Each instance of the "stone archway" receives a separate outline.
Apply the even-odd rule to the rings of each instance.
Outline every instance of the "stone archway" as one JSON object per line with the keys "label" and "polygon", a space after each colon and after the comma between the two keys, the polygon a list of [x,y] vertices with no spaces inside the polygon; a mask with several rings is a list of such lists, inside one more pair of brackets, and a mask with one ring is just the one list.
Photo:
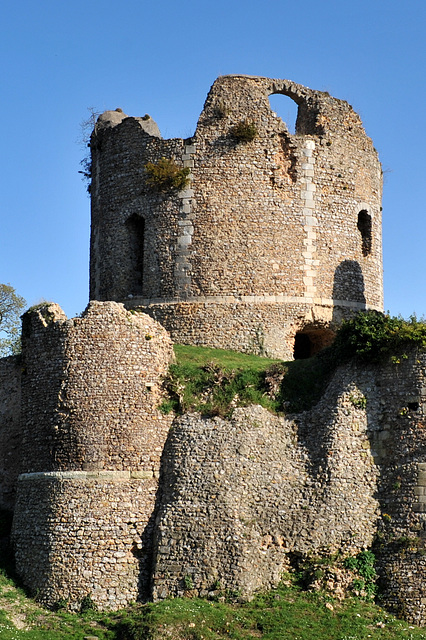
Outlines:
{"label": "stone archway", "polygon": [[305,359],[313,356],[332,343],[336,333],[329,328],[322,326],[309,325],[295,333],[293,355],[294,359]]}

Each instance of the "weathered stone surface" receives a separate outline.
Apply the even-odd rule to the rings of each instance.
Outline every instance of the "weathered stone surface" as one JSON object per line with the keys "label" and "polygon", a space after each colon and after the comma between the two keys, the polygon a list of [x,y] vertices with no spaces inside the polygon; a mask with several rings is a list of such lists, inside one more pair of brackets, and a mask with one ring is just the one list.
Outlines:
{"label": "weathered stone surface", "polygon": [[20,425],[21,397],[20,381],[21,377],[21,361],[18,355],[0,359],[0,508],[12,510],[14,506],[17,477],[20,471],[22,436]]}
{"label": "weathered stone surface", "polygon": [[[231,420],[163,416],[157,408],[163,397],[162,379],[173,356],[170,337],[158,320],[180,341],[292,357],[298,333],[305,332],[311,354],[331,340],[337,322],[363,308],[382,308],[381,223],[381,172],[377,154],[349,104],[285,80],[225,75],[212,86],[193,139],[163,140],[153,119],[129,117],[119,109],[101,114],[92,137],[92,177],[91,298],[112,299],[147,311],[148,315],[128,311],[116,302],[92,301],[82,317],[68,320],[58,305],[44,304],[24,315],[22,358],[0,359],[0,506],[10,508],[16,500],[13,530],[17,567],[26,585],[48,606],[64,598],[77,608],[87,594],[103,609],[117,609],[136,599],[184,594],[187,587],[203,597],[217,584],[246,594],[275,584],[297,555],[337,552],[351,554],[375,544],[385,601],[413,622],[426,625],[426,430],[426,354],[409,351],[398,365],[347,365],[337,370],[322,400],[311,411],[279,418],[256,406],[236,410]],[[180,191],[154,191],[147,183],[144,165],[165,156],[190,169],[190,184]],[[300,105],[295,136],[271,111],[267,97],[275,92],[290,96]],[[244,119],[254,123],[258,135],[250,142],[238,142],[231,130]]]}
{"label": "weathered stone surface", "polygon": [[[161,379],[171,358],[171,342],[166,332],[151,317],[131,314],[118,303],[92,303],[83,317],[68,321],[58,307],[51,304],[31,312],[25,319],[22,361],[22,471],[18,483],[13,533],[17,567],[25,582],[47,605],[66,598],[76,607],[88,593],[101,608],[116,609],[136,599],[184,594],[189,580],[194,592],[204,596],[216,585],[247,594],[276,584],[295,556],[336,552],[354,554],[375,544],[385,601],[415,623],[426,624],[424,581],[426,439],[425,423],[426,401],[426,354],[408,350],[399,363],[370,366],[354,363],[338,368],[321,401],[310,411],[278,418],[259,407],[238,408],[230,420],[189,415],[174,418],[162,416],[156,408],[162,396]],[[16,370],[16,360],[2,365]]]}
{"label": "weathered stone surface", "polygon": [[162,415],[158,409],[162,396],[162,379],[173,356],[172,344],[166,331],[148,316],[127,312],[122,305],[114,302],[91,302],[81,318],[67,320],[58,305],[47,305],[24,316],[23,335],[22,427],[23,431],[22,472],[73,470],[153,470],[157,469],[170,420]]}
{"label": "weathered stone surface", "polygon": [[67,320],[58,305],[45,305],[27,313],[24,319],[23,352],[21,473],[18,484],[13,533],[17,568],[27,586],[37,593],[41,601],[50,605],[60,599],[68,599],[75,607],[88,593],[100,607],[116,609],[148,594],[151,562],[152,516],[158,484],[160,458],[172,418],[162,415],[158,408],[162,398],[162,379],[173,356],[171,341],[166,331],[149,316],[127,312],[121,304],[113,302],[92,302],[81,318]]}
{"label": "weathered stone surface", "polygon": [[[386,602],[413,622],[425,624],[424,585],[426,562],[424,558],[426,510],[419,507],[419,490],[422,486],[426,451],[424,423],[426,412],[426,396],[421,392],[426,374],[426,354],[411,353],[400,365],[349,365],[338,370],[321,401],[310,411],[286,417],[273,416],[259,406],[235,410],[232,420],[206,419],[195,414],[176,419],[164,450],[160,480],[162,490],[155,532],[154,599],[185,594],[185,577],[189,577],[196,593],[202,594],[219,581],[222,587],[248,594],[275,585],[295,554],[354,554],[374,544]],[[407,403],[417,391],[419,402],[414,411],[409,410]]]}
{"label": "weathered stone surface", "polygon": [[[371,141],[365,133],[359,117],[346,102],[288,81],[246,76],[222,76],[212,85],[192,140],[160,140],[141,131],[136,118],[124,118],[114,127],[103,125],[113,111],[102,115],[92,135],[92,180],[91,298],[119,300],[131,307],[138,306],[162,323],[177,342],[262,352],[287,358],[293,357],[295,333],[303,330],[309,335],[336,323],[360,308],[382,308],[381,207],[381,167]],[[147,185],[145,163],[158,161],[162,157],[172,158],[181,166],[191,166],[191,186],[183,191],[155,192]],[[278,92],[293,98],[299,106],[295,135],[290,134],[285,124],[271,111],[268,96]],[[246,119],[255,125],[258,135],[249,143],[238,142],[231,134],[233,126]],[[191,223],[182,234],[182,221]]]}

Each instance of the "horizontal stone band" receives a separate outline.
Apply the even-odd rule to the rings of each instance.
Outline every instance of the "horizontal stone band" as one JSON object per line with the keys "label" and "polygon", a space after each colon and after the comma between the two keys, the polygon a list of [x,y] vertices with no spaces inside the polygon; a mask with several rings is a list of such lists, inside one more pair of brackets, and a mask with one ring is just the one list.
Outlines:
{"label": "horizontal stone band", "polygon": [[91,470],[89,471],[66,471],[44,472],[23,473],[18,476],[18,481],[22,482],[36,480],[100,480],[117,481],[140,480],[155,478],[153,471],[124,471],[102,470]]}
{"label": "horizontal stone band", "polygon": [[183,299],[172,298],[170,299],[145,299],[136,297],[120,301],[125,305],[133,307],[141,306],[146,307],[153,305],[164,305],[188,303],[195,304],[256,304],[293,303],[315,305],[327,307],[343,307],[363,310],[364,309],[370,309],[382,311],[382,308],[374,305],[368,305],[361,302],[342,300],[338,300],[327,298],[310,298],[302,296],[270,295],[245,296],[234,296],[230,295],[220,296],[204,296],[190,297]]}

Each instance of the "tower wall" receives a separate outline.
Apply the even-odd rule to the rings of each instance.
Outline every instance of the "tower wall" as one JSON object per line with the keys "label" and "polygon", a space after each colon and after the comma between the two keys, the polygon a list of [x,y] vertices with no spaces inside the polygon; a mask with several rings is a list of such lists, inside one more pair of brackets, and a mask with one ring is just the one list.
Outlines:
{"label": "tower wall", "polygon": [[11,356],[0,359],[0,509],[12,510],[14,506],[17,479],[20,469],[20,449],[22,440],[20,424],[21,405],[20,407],[21,395],[20,383],[21,375],[21,361],[19,356]]}
{"label": "tower wall", "polygon": [[[150,119],[130,118],[119,112],[107,112],[100,117],[92,137],[92,175],[91,298],[120,300],[128,306],[139,306],[166,326],[175,341],[254,351],[262,349],[272,355],[291,357],[296,331],[330,327],[359,308],[382,308],[381,201],[381,168],[377,155],[355,111],[345,102],[284,80],[239,76],[225,76],[218,79],[210,91],[192,139],[162,140]],[[147,183],[146,163],[172,157],[179,166],[191,168],[191,181],[185,190],[156,191]],[[299,104],[295,136],[290,134],[285,123],[272,112],[268,97],[276,92],[289,96]],[[257,134],[252,141],[238,141],[232,129],[243,121],[254,125]]]}
{"label": "tower wall", "polygon": [[103,608],[115,609],[147,594],[151,555],[152,515],[155,503],[160,459],[171,421],[157,409],[162,397],[161,382],[172,356],[172,345],[167,332],[147,315],[127,312],[123,306],[114,302],[93,302],[82,317],[68,321],[58,305],[46,305],[25,314],[23,328],[22,435],[22,472],[19,476],[13,530],[17,569],[27,587],[36,592],[43,603],[51,605],[60,600],[68,600],[74,608],[88,595]]}

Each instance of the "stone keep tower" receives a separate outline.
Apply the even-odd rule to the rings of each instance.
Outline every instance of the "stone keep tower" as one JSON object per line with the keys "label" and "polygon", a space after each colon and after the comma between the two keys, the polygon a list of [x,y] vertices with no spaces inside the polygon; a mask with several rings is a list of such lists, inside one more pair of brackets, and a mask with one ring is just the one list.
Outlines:
{"label": "stone keep tower", "polygon": [[[336,322],[362,308],[382,309],[381,196],[382,173],[378,156],[357,115],[348,103],[285,80],[246,76],[224,76],[216,80],[208,96],[193,138],[164,140],[151,117],[133,118],[118,110],[101,114],[92,135],[92,211],[90,299],[122,301],[129,307],[138,307],[163,324],[170,331],[173,341],[264,353],[285,358],[309,356],[331,340]],[[179,167],[190,167],[189,184],[183,189],[158,190],[149,185],[146,163],[157,163],[162,158],[172,159]],[[271,110],[268,98],[271,94],[284,94],[299,104],[295,135],[290,134],[285,123]],[[237,129],[242,122],[255,136],[250,140],[240,138]]]}

